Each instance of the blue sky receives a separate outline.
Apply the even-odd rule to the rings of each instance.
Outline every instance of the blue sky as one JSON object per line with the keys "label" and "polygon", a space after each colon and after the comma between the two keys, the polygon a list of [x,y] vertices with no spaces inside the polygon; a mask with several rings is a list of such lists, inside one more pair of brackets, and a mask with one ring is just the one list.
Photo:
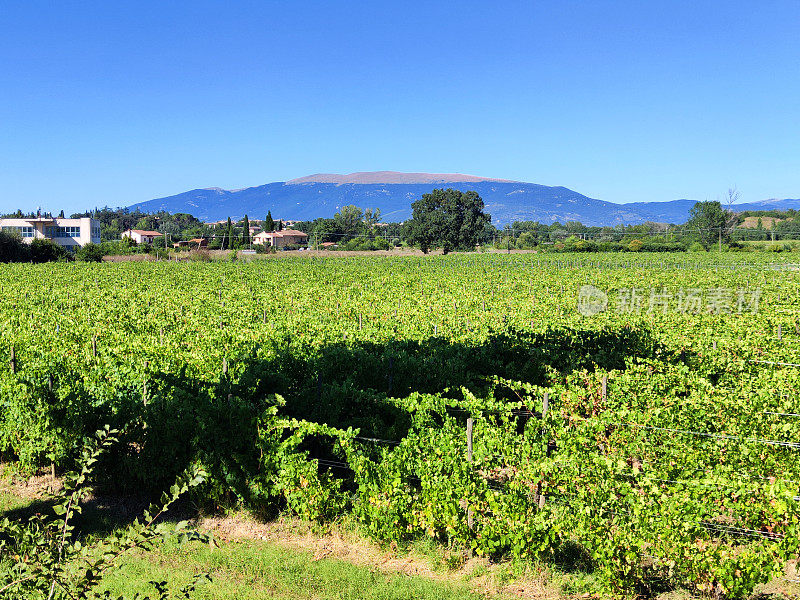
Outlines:
{"label": "blue sky", "polygon": [[378,170],[457,172],[565,186],[592,197],[618,202],[720,198],[730,186],[738,186],[743,201],[800,196],[800,2],[529,1],[525,2],[147,2],[47,2],[8,0],[0,19],[0,211],[41,207],[69,212],[102,205],[120,206],[202,187],[241,188],[315,173]]}

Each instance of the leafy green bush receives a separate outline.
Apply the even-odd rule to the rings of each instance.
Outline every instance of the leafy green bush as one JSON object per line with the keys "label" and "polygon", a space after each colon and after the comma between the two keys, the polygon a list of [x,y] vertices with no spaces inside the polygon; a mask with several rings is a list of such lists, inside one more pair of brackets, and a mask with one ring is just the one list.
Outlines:
{"label": "leafy green bush", "polygon": [[35,263],[41,263],[57,261],[66,261],[72,258],[71,254],[62,246],[50,240],[44,239],[36,239],[31,242],[30,247],[31,260]]}
{"label": "leafy green bush", "polygon": [[104,250],[101,245],[90,243],[76,249],[75,255],[78,260],[84,262],[101,262],[104,255]]}
{"label": "leafy green bush", "polygon": [[0,231],[0,262],[21,262],[30,260],[30,248],[22,240],[19,234],[6,231]]}

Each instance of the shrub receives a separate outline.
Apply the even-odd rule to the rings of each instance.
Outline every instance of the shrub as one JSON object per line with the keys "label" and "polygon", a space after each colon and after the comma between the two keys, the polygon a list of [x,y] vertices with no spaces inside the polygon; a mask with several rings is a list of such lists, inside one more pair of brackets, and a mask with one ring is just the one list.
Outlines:
{"label": "shrub", "polygon": [[99,245],[90,243],[77,249],[76,252],[76,258],[83,262],[101,262],[104,255],[103,248]]}
{"label": "shrub", "polygon": [[211,262],[211,255],[208,249],[204,248],[199,248],[197,249],[193,249],[189,251],[189,260],[199,262]]}
{"label": "shrub", "polygon": [[644,244],[641,239],[634,239],[627,245],[627,249],[632,252],[637,252],[641,250]]}
{"label": "shrub", "polygon": [[170,256],[168,251],[162,248],[156,248],[154,247],[149,250],[148,254],[152,256],[158,260],[169,260]]}
{"label": "shrub", "polygon": [[0,231],[0,262],[20,262],[30,260],[30,248],[24,243],[19,235],[11,232]]}
{"label": "shrub", "polygon": [[30,250],[31,260],[35,263],[42,263],[56,261],[60,260],[65,261],[70,259],[71,255],[65,248],[50,240],[44,239],[34,239],[30,245]]}

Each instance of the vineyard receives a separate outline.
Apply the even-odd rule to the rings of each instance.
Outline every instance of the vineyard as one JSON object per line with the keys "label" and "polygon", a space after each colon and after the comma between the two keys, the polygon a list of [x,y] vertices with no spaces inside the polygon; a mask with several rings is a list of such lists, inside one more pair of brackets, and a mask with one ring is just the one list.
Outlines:
{"label": "vineyard", "polygon": [[[6,265],[0,271],[0,457],[22,471],[71,468],[85,436],[106,424],[122,429],[122,442],[100,462],[105,485],[120,492],[163,489],[189,464],[201,464],[210,475],[201,499],[220,505],[243,503],[268,516],[284,510],[321,522],[349,512],[377,539],[399,541],[425,537],[490,558],[523,557],[590,571],[603,594],[652,596],[677,587],[717,598],[743,598],[771,577],[792,577],[800,543],[800,275],[789,255],[703,255],[462,255],[390,258],[305,258],[251,262]],[[588,287],[601,293],[597,310],[579,311],[579,292]]]}

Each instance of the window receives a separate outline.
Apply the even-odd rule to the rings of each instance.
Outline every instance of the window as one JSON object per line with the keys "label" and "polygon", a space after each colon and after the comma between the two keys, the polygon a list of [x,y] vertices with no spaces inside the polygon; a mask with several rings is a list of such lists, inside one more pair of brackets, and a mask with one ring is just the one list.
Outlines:
{"label": "window", "polygon": [[6,226],[1,229],[7,231],[16,231],[20,233],[21,237],[26,238],[34,238],[34,228],[30,226]]}
{"label": "window", "polygon": [[80,226],[68,226],[66,227],[50,226],[45,229],[45,236],[52,238],[59,238],[80,237]]}

